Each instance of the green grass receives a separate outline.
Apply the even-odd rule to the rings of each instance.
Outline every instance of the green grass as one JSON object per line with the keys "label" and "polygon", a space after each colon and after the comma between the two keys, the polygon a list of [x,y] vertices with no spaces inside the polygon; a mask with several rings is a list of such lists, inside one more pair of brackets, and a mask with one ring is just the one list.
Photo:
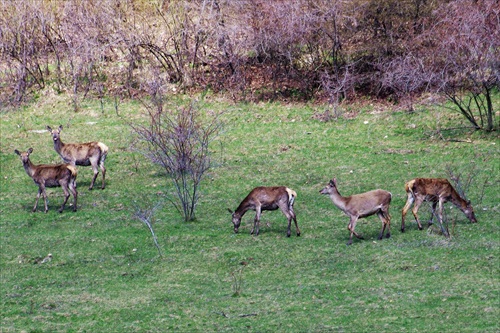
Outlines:
{"label": "green grass", "polygon": [[[170,187],[157,168],[129,148],[133,137],[127,121],[143,121],[138,103],[123,103],[116,114],[113,103],[88,102],[76,114],[65,97],[51,97],[18,111],[1,114],[0,179],[1,294],[0,305],[2,332],[305,332],[499,332],[499,321],[499,146],[498,134],[464,131],[444,134],[451,138],[470,142],[443,141],[434,136],[438,128],[461,126],[462,118],[441,109],[423,107],[413,114],[386,109],[380,112],[369,106],[359,108],[357,117],[324,123],[312,117],[325,108],[317,105],[231,104],[209,95],[197,105],[204,110],[225,111],[223,133],[212,151],[218,163],[203,183],[196,221],[186,223],[168,202],[155,215],[155,229],[164,256],[160,258],[147,227],[133,217],[134,210],[155,204]],[[34,163],[59,163],[49,134],[37,131],[63,124],[63,142],[103,141],[111,148],[107,161],[107,189],[87,191],[92,175],[91,168],[78,168],[79,208],[75,214],[68,208],[61,214],[56,212],[62,201],[61,189],[49,189],[49,213],[30,213],[38,189],[25,173],[14,149],[35,148],[31,157]],[[400,213],[405,201],[404,182],[414,177],[446,177],[446,166],[467,175],[475,164],[479,172],[469,192],[479,223],[473,225],[455,208],[446,207],[452,236],[449,240],[429,230],[419,231],[410,213],[405,234],[400,232]],[[343,196],[380,187],[393,192],[391,239],[376,240],[381,226],[377,217],[359,220],[356,230],[366,237],[348,246],[347,218],[319,190],[335,175]],[[302,237],[285,237],[287,219],[279,212],[264,212],[260,236],[251,237],[252,211],[244,216],[239,235],[233,233],[228,208],[234,209],[253,187],[261,185],[287,185],[299,193],[295,206]],[[49,264],[35,265],[32,259],[52,253],[54,258]],[[426,204],[421,210],[424,221],[430,215]]]}

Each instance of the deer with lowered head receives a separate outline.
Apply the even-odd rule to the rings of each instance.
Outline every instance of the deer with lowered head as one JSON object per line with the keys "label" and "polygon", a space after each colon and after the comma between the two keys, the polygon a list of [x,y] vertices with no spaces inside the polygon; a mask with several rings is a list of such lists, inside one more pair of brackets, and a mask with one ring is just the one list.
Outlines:
{"label": "deer with lowered head", "polygon": [[255,187],[240,204],[234,213],[231,209],[228,209],[232,216],[232,220],[234,227],[234,232],[237,233],[239,229],[243,215],[249,210],[257,211],[254,220],[254,225],[251,231],[251,234],[259,235],[259,230],[260,218],[263,211],[270,211],[280,209],[287,218],[288,222],[287,237],[290,237],[291,233],[291,224],[292,218],[295,224],[297,236],[300,236],[300,231],[297,222],[296,215],[293,209],[294,202],[297,195],[295,191],[283,186],[277,187]]}
{"label": "deer with lowered head", "polygon": [[26,172],[33,180],[37,184],[39,188],[35,204],[33,210],[35,213],[40,196],[42,195],[44,199],[45,209],[46,214],[48,210],[47,201],[47,197],[45,189],[47,187],[62,187],[65,197],[64,202],[59,210],[60,214],[63,211],[71,192],[74,198],[73,211],[77,211],[77,196],[76,183],[77,171],[75,167],[68,164],[46,165],[35,165],[30,161],[29,157],[33,150],[31,147],[25,152],[19,152],[16,148],[15,153],[20,156],[23,165]]}
{"label": "deer with lowered head", "polygon": [[61,141],[60,134],[63,128],[61,124],[58,128],[53,130],[50,126],[47,126],[48,131],[51,133],[53,140],[55,151],[60,155],[64,162],[72,165],[91,166],[93,171],[93,178],[89,188],[89,190],[93,190],[94,183],[99,173],[99,167],[102,172],[102,189],[105,189],[105,179],[106,169],[104,165],[108,152],[108,148],[104,143],[98,142],[76,143],[70,143],[66,144]]}
{"label": "deer with lowered head", "polygon": [[382,227],[378,239],[382,240],[385,229],[387,228],[386,238],[390,238],[390,222],[389,207],[391,202],[392,196],[390,192],[380,189],[374,190],[360,194],[356,194],[346,197],[341,196],[338,190],[336,178],[333,178],[326,187],[319,192],[322,194],[329,195],[334,205],[337,207],[350,217],[348,228],[350,232],[350,237],[347,245],[351,245],[352,241],[353,235],[360,239],[364,238],[354,231],[358,219],[377,214],[382,222]]}
{"label": "deer with lowered head", "polygon": [[[432,215],[428,225],[433,223],[436,207],[439,204],[438,219],[442,227],[443,215],[443,203],[450,202],[460,209],[473,224],[477,222],[472,205],[470,201],[463,199],[453,187],[447,179],[439,178],[416,178],[409,181],[405,184],[405,190],[407,194],[407,200],[405,205],[402,210],[402,218],[401,231],[405,232],[405,217],[412,204],[414,204],[412,212],[418,225],[419,230],[423,229],[417,214],[422,202],[427,201],[432,203]],[[442,228],[445,233],[446,236],[449,236],[446,230]]]}

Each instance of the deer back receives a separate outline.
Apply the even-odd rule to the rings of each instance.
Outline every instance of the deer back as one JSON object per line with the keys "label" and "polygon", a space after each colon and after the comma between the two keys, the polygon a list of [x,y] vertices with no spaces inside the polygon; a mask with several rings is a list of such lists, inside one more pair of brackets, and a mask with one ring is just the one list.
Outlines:
{"label": "deer back", "polygon": [[60,186],[60,182],[63,181],[67,182],[72,178],[76,177],[77,173],[76,169],[70,165],[66,164],[59,164],[57,165],[39,165],[35,166],[33,176],[33,180],[38,184],[42,183],[49,187],[53,187]]}

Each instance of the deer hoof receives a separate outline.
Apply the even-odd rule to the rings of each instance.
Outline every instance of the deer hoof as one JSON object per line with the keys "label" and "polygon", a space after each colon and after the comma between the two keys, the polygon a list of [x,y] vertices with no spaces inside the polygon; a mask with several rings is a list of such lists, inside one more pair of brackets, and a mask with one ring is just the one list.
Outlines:
{"label": "deer hoof", "polygon": [[392,237],[391,236],[390,232],[389,234],[388,232],[385,237],[388,238]]}

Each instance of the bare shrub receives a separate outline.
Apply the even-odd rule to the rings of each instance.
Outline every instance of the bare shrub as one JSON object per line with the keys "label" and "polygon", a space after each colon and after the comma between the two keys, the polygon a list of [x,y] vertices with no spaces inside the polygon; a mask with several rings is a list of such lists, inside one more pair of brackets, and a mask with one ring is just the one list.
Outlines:
{"label": "bare shrub", "polygon": [[453,104],[452,110],[460,112],[475,129],[493,131],[499,127],[493,108],[492,97],[493,90],[500,88],[500,8],[497,1],[491,0],[472,1],[468,0],[461,0],[443,4],[433,15],[433,20],[424,20],[426,27],[424,32],[408,40],[404,53],[389,62],[385,62],[384,85],[395,90],[397,94],[404,95],[426,91],[439,92],[445,95]]}
{"label": "bare shrub", "polygon": [[165,103],[164,97],[157,83],[152,83],[151,92],[151,103],[144,103],[147,111],[148,125],[131,125],[143,147],[142,153],[154,163],[161,166],[174,187],[174,196],[168,198],[186,221],[194,220],[196,207],[200,196],[200,188],[201,182],[212,164],[209,146],[219,133],[221,126],[218,115],[214,115],[204,118],[201,112],[192,105],[171,110]]}
{"label": "bare shrub", "polygon": [[161,205],[159,202],[154,207],[142,209],[137,207],[134,213],[134,217],[141,222],[145,224],[148,228],[152,236],[155,245],[158,251],[159,256],[162,257],[162,252],[155,233],[153,228],[155,221],[154,215]]}

